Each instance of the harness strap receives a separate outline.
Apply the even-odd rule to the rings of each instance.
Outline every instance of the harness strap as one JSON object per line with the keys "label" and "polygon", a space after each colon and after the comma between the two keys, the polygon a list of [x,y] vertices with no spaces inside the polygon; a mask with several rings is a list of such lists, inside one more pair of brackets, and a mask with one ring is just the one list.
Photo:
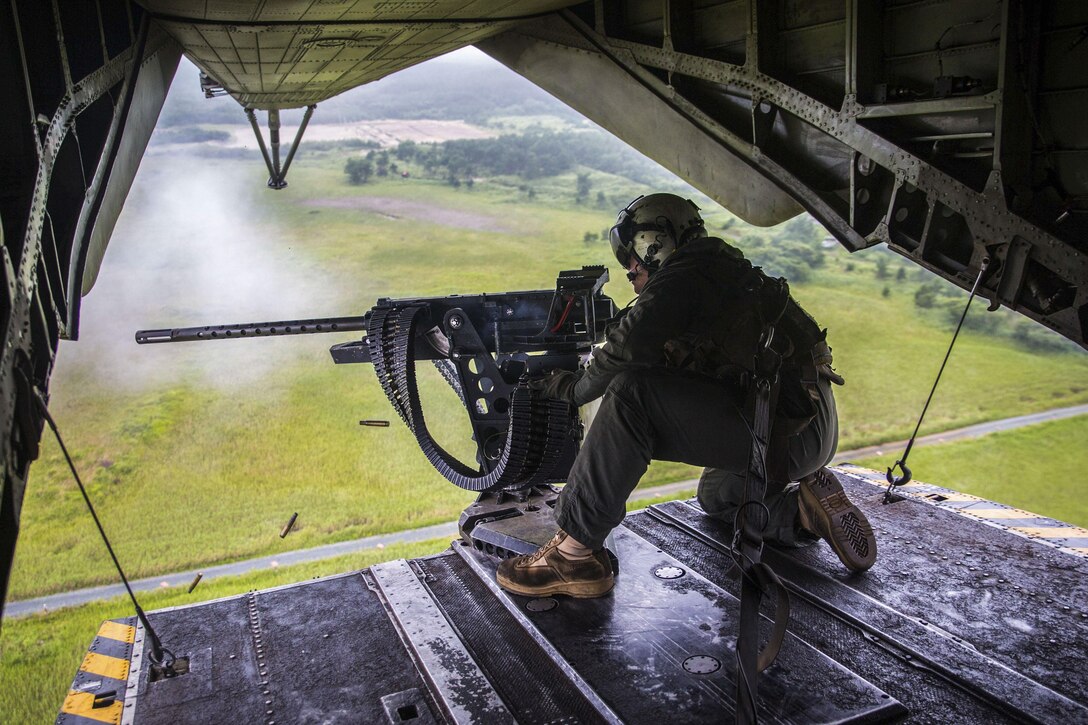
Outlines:
{"label": "harness strap", "polygon": [[[771,465],[777,470],[784,468],[784,445],[780,443],[771,451],[782,356],[775,346],[775,328],[789,301],[788,285],[782,280],[764,280],[760,289],[752,290],[758,294],[758,309],[762,331],[753,366],[754,370],[749,397],[752,442],[743,499],[736,515],[733,556],[742,575],[739,626],[736,649],[738,670],[736,722],[747,724],[757,722],[757,675],[774,660],[784,635],[789,613],[788,598],[778,579],[761,560],[764,531],[769,521],[769,513],[764,502],[771,477]],[[761,654],[758,650],[761,598],[771,587],[777,590],[778,605],[771,639]]]}
{"label": "harness strap", "polygon": [[781,580],[773,570],[765,563],[761,562],[751,569],[757,579],[757,583],[764,594],[774,588],[776,596],[776,608],[771,635],[763,649],[759,654],[756,667],[757,672],[763,672],[776,658],[785,636],[789,619],[790,609],[788,594]]}
{"label": "harness strap", "polygon": [[789,458],[788,448],[789,426],[783,421],[776,418],[771,429],[767,455],[766,472],[767,477],[764,497],[777,494],[784,490],[790,480],[788,468]]}

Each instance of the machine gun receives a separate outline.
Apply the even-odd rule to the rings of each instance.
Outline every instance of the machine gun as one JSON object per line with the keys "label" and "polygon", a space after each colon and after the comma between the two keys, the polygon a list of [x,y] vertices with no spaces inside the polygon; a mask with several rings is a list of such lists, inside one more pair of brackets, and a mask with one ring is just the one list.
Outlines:
{"label": "machine gun", "polygon": [[[363,316],[136,331],[138,344],[359,331],[367,333],[361,340],[335,345],[329,350],[335,363],[371,363],[389,400],[434,467],[455,485],[474,491],[518,490],[565,480],[580,444],[582,428],[575,408],[564,401],[546,399],[528,386],[528,379],[551,369],[575,370],[594,344],[603,341],[606,325],[617,316],[614,302],[601,292],[609,274],[602,265],[559,273],[554,290],[404,299],[379,299],[375,307]],[[415,371],[416,360],[430,360],[457,393],[468,412],[477,449],[476,470],[450,455],[435,441],[428,430],[420,402]]]}

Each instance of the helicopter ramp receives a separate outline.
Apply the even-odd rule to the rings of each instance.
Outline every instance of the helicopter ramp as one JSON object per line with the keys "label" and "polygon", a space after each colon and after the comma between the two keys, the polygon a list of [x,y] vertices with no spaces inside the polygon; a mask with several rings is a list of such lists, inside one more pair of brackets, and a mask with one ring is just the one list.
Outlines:
{"label": "helicopter ramp", "polygon": [[[149,614],[162,642],[181,660],[180,674],[166,678],[150,663],[146,639],[135,618],[103,623],[57,719],[62,723],[608,723],[719,722],[733,719],[739,587],[729,552],[730,531],[704,515],[694,501],[661,504],[629,516],[612,541],[620,563],[615,590],[603,599],[527,598],[504,593],[493,584],[497,559],[485,551],[491,545],[456,542],[442,554]],[[1088,532],[1008,507],[925,484],[908,484],[895,503],[884,505],[881,474],[847,466],[835,470],[844,486],[874,525],[882,552],[873,570],[849,576],[826,546],[765,551],[765,559],[786,583],[792,608],[788,634],[777,659],[757,681],[761,722],[1088,723]]]}

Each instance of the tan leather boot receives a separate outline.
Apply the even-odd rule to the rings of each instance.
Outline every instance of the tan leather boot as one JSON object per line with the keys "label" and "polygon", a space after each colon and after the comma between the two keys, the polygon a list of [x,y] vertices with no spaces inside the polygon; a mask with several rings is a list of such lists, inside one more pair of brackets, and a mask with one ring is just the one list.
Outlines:
{"label": "tan leather boot", "polygon": [[504,560],[499,565],[496,576],[498,584],[505,590],[525,596],[544,596],[563,594],[578,598],[591,598],[603,596],[613,588],[614,579],[607,553],[602,548],[583,558],[569,559],[559,550],[559,546],[568,535],[560,530],[551,541],[534,553]]}
{"label": "tan leather boot", "polygon": [[877,553],[877,544],[872,528],[863,512],[849,500],[835,475],[826,468],[820,468],[817,472],[800,480],[798,500],[801,526],[827,541],[845,566],[852,571],[865,571],[875,564]]}

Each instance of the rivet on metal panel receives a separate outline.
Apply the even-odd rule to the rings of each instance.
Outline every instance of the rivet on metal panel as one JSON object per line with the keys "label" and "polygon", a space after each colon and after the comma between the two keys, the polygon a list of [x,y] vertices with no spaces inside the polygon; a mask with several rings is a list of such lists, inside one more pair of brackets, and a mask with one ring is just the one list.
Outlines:
{"label": "rivet on metal panel", "polygon": [[710,674],[720,669],[721,665],[720,661],[713,657],[705,655],[697,655],[686,658],[682,664],[684,670],[694,674]]}
{"label": "rivet on metal panel", "polygon": [[558,605],[558,601],[553,598],[539,598],[537,599],[533,599],[526,603],[526,609],[531,612],[542,612],[549,611],[556,608]]}
{"label": "rivet on metal panel", "polygon": [[654,574],[657,578],[669,580],[670,579],[676,579],[684,576],[685,572],[682,568],[674,566],[663,566],[655,569]]}

